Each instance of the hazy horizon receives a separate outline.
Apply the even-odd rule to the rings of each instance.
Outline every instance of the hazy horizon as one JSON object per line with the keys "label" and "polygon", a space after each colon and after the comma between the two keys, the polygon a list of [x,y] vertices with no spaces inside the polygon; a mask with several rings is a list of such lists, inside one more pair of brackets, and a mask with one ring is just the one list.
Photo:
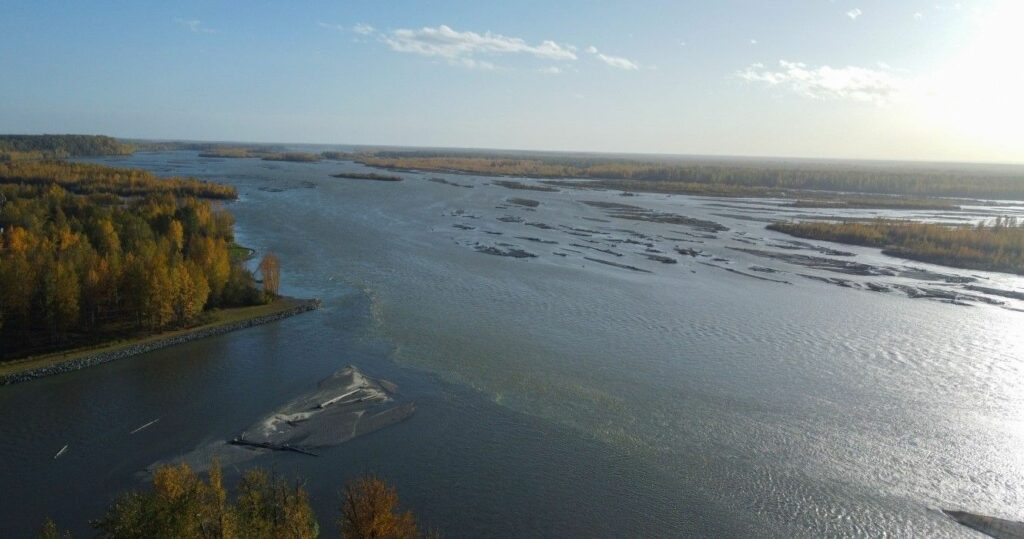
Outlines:
{"label": "hazy horizon", "polygon": [[270,140],[241,140],[186,138],[125,137],[104,133],[61,133],[36,132],[32,133],[3,133],[8,134],[41,135],[103,135],[126,141],[149,142],[169,142],[195,144],[239,145],[298,147],[302,146],[331,148],[338,147],[364,148],[378,150],[431,150],[455,152],[549,154],[570,154],[617,157],[635,157],[730,160],[795,161],[856,163],[886,163],[985,166],[1004,166],[1015,167],[1024,166],[1024,161],[1017,162],[1003,161],[967,161],[920,159],[856,158],[834,157],[813,157],[797,155],[688,153],[673,153],[657,152],[546,148],[450,146],[426,145],[407,145],[383,143],[302,141]]}

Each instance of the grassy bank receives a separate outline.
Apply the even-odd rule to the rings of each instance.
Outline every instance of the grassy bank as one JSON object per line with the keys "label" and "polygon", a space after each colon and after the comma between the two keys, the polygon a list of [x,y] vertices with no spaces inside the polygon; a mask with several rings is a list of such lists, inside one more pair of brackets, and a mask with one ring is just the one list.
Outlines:
{"label": "grassy bank", "polygon": [[52,370],[54,374],[74,369],[61,369],[63,365],[86,361],[94,357],[117,354],[123,352],[127,355],[133,355],[132,348],[144,351],[221,333],[250,326],[248,322],[265,320],[270,321],[316,308],[318,301],[285,297],[281,297],[267,304],[215,310],[208,312],[200,324],[186,328],[135,336],[100,345],[71,349],[65,351],[30,357],[0,363],[0,380],[21,374],[35,371]]}
{"label": "grassy bank", "polygon": [[233,242],[228,247],[229,255],[232,261],[244,262],[252,259],[255,255],[255,249],[240,245]]}
{"label": "grassy bank", "polygon": [[950,199],[920,198],[882,195],[878,196],[862,195],[848,195],[840,194],[825,196],[817,196],[805,198],[800,198],[791,204],[792,207],[813,208],[858,209],[902,209],[923,210],[956,211],[961,209],[960,204],[976,203],[976,201]]}
{"label": "grassy bank", "polygon": [[1008,218],[999,220],[991,226],[968,226],[952,227],[939,224],[884,220],[868,222],[804,222],[771,224],[766,228],[798,237],[882,248],[884,253],[893,256],[965,269],[1006,272],[1024,275],[1024,224]]}

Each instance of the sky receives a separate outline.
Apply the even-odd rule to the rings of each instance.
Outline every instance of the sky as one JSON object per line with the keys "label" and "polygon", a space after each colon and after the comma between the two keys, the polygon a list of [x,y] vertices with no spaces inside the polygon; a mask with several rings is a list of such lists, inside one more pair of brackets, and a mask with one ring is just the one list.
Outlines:
{"label": "sky", "polygon": [[0,9],[0,133],[92,133],[131,138],[495,148],[612,152],[1024,163],[1024,0],[935,0],[619,1],[338,1],[92,1],[4,0]]}

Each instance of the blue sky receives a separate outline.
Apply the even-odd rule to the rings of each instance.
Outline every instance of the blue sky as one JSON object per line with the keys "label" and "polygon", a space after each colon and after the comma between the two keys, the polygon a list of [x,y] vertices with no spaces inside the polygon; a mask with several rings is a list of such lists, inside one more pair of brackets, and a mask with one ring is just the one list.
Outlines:
{"label": "blue sky", "polygon": [[0,15],[0,132],[101,133],[124,137],[280,142],[343,143],[665,153],[1024,162],[1024,82],[1019,65],[1024,3],[1014,0],[915,1],[872,0],[555,2],[403,1],[341,2],[62,2],[6,0]]}

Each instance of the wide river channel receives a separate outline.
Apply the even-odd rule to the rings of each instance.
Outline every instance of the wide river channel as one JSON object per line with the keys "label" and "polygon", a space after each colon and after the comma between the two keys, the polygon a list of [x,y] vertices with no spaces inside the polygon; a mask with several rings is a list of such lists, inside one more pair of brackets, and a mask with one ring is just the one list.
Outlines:
{"label": "wide river channel", "polygon": [[[389,480],[423,523],[449,537],[515,536],[974,537],[939,511],[945,507],[1020,519],[1024,510],[1024,302],[990,292],[1024,291],[1024,280],[1010,275],[957,270],[889,257],[874,249],[801,241],[764,229],[772,219],[825,217],[827,211],[788,207],[780,200],[721,199],[572,189],[526,190],[495,184],[499,179],[463,175],[402,173],[400,183],[334,178],[331,173],[372,171],[352,162],[293,163],[204,158],[183,150],[95,161],[229,183],[239,188],[239,200],[225,205],[236,217],[239,243],[280,255],[284,294],[323,299],[324,308],[281,321],[36,381],[0,388],[0,537],[32,536],[47,515],[82,535],[119,491],[145,487],[145,467],[233,435],[347,364],[399,385],[401,399],[417,403],[412,418],[312,456],[277,452],[248,462],[306,482],[326,536],[336,535],[340,488],[351,478],[371,472]],[[1021,214],[1021,206],[977,206],[953,213],[846,211],[847,216],[895,215],[950,222],[975,222],[999,213]],[[531,187],[537,180],[505,178]]]}

